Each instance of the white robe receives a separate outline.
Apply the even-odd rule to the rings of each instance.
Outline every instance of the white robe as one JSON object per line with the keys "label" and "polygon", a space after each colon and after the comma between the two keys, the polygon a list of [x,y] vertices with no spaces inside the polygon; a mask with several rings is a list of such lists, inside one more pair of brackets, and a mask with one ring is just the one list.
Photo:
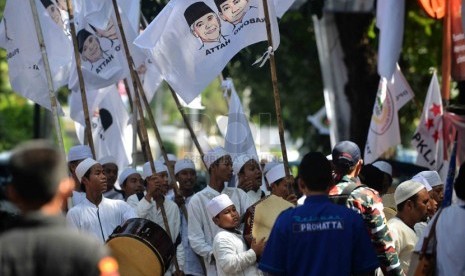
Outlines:
{"label": "white robe", "polygon": [[417,244],[418,238],[414,230],[408,226],[401,220],[397,217],[392,217],[387,223],[389,229],[391,233],[394,243],[395,248],[398,254],[400,263],[404,272],[407,273],[409,269],[411,256],[413,252],[416,242]]}
{"label": "white robe", "polygon": [[75,206],[69,210],[66,216],[67,224],[73,227],[88,233],[94,236],[104,244],[108,238],[113,232],[116,227],[122,224],[128,219],[137,217],[134,211],[125,201],[108,199],[102,196],[102,200],[98,206],[95,205],[86,198],[83,199],[81,203]]}
{"label": "white robe", "polygon": [[257,258],[255,253],[252,249],[248,249],[242,237],[242,233],[234,233],[227,231],[220,231],[215,237],[213,241],[213,253],[215,257],[218,276],[237,276],[241,275],[246,276],[250,276],[263,275],[257,268],[256,263]]}
{"label": "white robe", "polygon": [[[457,275],[465,275],[465,234],[464,236],[465,223],[465,202],[459,199],[458,200],[458,204],[453,204],[442,211],[438,219],[436,226],[436,236],[437,240],[436,257],[436,275],[440,276]],[[431,230],[432,222],[435,218],[434,216],[429,223],[426,229],[415,248],[415,252],[419,252],[423,244],[423,238],[427,236]],[[428,244],[429,252],[432,252],[432,241]]]}
{"label": "white robe", "polygon": [[[213,252],[212,246],[215,235],[221,230],[212,220],[206,209],[206,206],[209,201],[220,194],[220,193],[209,186],[207,186],[201,191],[195,194],[187,207],[188,211],[188,239],[193,250],[199,255],[203,257],[205,265],[207,271],[207,275],[212,276],[217,275],[215,263],[212,258]],[[221,193],[222,194],[227,194],[231,199],[240,215],[244,215],[247,209],[250,205],[247,195],[243,190],[229,187],[225,187]]]}

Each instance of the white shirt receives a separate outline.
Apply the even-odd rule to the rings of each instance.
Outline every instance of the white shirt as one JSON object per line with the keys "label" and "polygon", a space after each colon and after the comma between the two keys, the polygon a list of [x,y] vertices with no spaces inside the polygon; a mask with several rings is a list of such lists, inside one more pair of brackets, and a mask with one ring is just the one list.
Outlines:
{"label": "white shirt", "polygon": [[[201,260],[198,255],[195,254],[190,245],[188,238],[188,223],[183,215],[181,213],[181,229],[182,243],[184,251],[185,256],[184,265],[184,273],[187,275],[203,276],[204,274],[202,267]],[[185,202],[186,210],[192,197],[192,196],[185,198]]]}
{"label": "white shirt", "polygon": [[[153,221],[161,227],[166,231],[161,209],[156,207],[156,203],[153,199],[150,202],[145,199],[145,195],[139,202],[139,200],[136,193],[127,199],[127,203],[136,211],[138,217],[147,219]],[[180,212],[177,204],[170,200],[165,197],[163,204],[165,210],[171,237],[174,245],[177,238],[180,233],[180,228],[181,224],[180,217]],[[178,244],[176,251],[176,256],[180,270],[183,270],[184,262],[184,252],[183,248],[181,244]],[[174,271],[174,266],[169,269],[165,275],[171,275],[170,271]]]}
{"label": "white shirt", "polygon": [[83,192],[73,191],[72,194],[72,205],[71,207],[75,206],[79,204],[86,198],[86,194]]}
{"label": "white shirt", "polygon": [[247,194],[250,205],[252,205],[261,199],[263,193],[261,189],[259,189],[256,191],[251,190],[246,193]]}
{"label": "white shirt", "polygon": [[103,192],[103,196],[107,198],[112,199],[124,200],[123,194],[119,192],[118,193],[115,189],[111,189],[111,190],[104,193]]}
{"label": "white shirt", "polygon": [[103,243],[104,243],[113,232],[116,227],[122,224],[128,219],[137,217],[132,208],[125,202],[120,200],[113,200],[102,197],[102,200],[98,206],[94,205],[85,197],[82,202],[69,210],[66,216],[67,224],[84,232],[90,233]]}
{"label": "white shirt", "polygon": [[407,273],[409,269],[410,261],[415,245],[418,240],[415,231],[408,226],[401,220],[397,217],[392,217],[387,223],[389,229],[394,242],[394,246],[398,254],[400,263],[404,272]]}
{"label": "white shirt", "polygon": [[[205,266],[207,271],[207,275],[212,276],[216,275],[216,268],[215,264],[212,260],[213,249],[212,248],[213,240],[216,234],[221,230],[212,220],[206,209],[207,203],[216,196],[220,195],[220,193],[209,186],[207,186],[201,191],[195,194],[187,207],[188,211],[188,238],[192,248],[196,253],[204,258]],[[249,205],[247,194],[242,190],[237,188],[225,187],[221,193],[229,196],[241,216],[245,213],[250,204]]]}
{"label": "white shirt", "polygon": [[239,275],[249,276],[263,275],[257,268],[256,263],[257,258],[255,252],[251,249],[247,250],[247,247],[242,237],[242,234],[234,233],[227,231],[220,231],[215,237],[213,241],[213,253],[215,257],[218,276],[234,276]]}
{"label": "white shirt", "polygon": [[[437,240],[436,257],[436,275],[440,276],[459,275],[465,275],[465,236],[464,232],[465,226],[465,202],[459,200],[458,205],[454,204],[444,209],[439,216],[436,226],[436,236]],[[423,242],[424,237],[428,235],[435,217],[428,224],[428,225],[423,235],[419,240],[415,247],[415,252],[420,252]],[[428,243],[429,253],[432,249],[432,243]]]}

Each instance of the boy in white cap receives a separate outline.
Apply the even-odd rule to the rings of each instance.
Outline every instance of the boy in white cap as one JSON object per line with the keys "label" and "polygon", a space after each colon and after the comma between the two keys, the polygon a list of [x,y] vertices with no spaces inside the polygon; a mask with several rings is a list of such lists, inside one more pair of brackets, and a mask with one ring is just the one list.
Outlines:
{"label": "boy in white cap", "polygon": [[213,242],[213,252],[216,262],[217,272],[219,276],[226,275],[248,275],[253,276],[262,274],[256,267],[257,258],[262,254],[265,244],[265,238],[258,242],[252,241],[251,249],[247,250],[247,247],[242,237],[242,233],[238,229],[240,222],[240,216],[230,198],[226,194],[222,194],[215,197],[208,203],[206,207],[214,223],[223,229],[215,235]]}
{"label": "boy in white cap", "polygon": [[100,164],[91,158],[87,158],[80,163],[76,168],[76,173],[79,183],[82,183],[87,197],[79,204],[69,210],[66,217],[68,225],[93,235],[104,244],[108,238],[116,227],[122,224],[127,220],[136,216],[132,208],[125,202],[121,200],[114,200],[103,197],[103,193],[106,189],[106,177]]}
{"label": "boy in white cap", "polygon": [[225,187],[225,182],[230,180],[233,172],[232,167],[233,165],[231,157],[222,147],[218,147],[204,154],[204,160],[210,175],[210,180],[208,185],[201,191],[195,194],[190,201],[189,205],[187,206],[189,219],[188,224],[188,236],[190,244],[195,253],[203,257],[206,269],[207,275],[217,275],[212,245],[214,236],[220,231],[220,228],[214,224],[206,209],[207,203],[216,196],[222,194],[226,194],[231,199],[240,215],[242,216],[250,205],[246,193],[240,189],[228,187]]}
{"label": "boy in white cap", "polygon": [[284,199],[290,202],[294,205],[298,204],[297,203],[297,198],[295,194],[291,193],[292,187],[290,182],[286,178],[286,176],[284,164],[278,164],[272,168],[266,173],[265,177],[270,186],[271,194],[275,195]]}
{"label": "boy in white cap", "polygon": [[107,189],[104,193],[104,196],[111,199],[118,199],[123,200],[124,198],[122,194],[120,189],[117,189],[119,185],[115,185],[117,180],[118,174],[118,166],[116,160],[113,156],[109,155],[104,157],[103,157],[97,161],[102,165],[105,174],[107,178]]}
{"label": "boy in white cap", "polygon": [[138,171],[133,168],[125,168],[121,173],[119,177],[120,184],[124,198],[124,200],[127,200],[131,195],[139,193],[143,193],[144,189],[143,182],[141,175]]}
{"label": "boy in white cap", "polygon": [[418,239],[413,228],[415,224],[426,219],[429,202],[429,196],[426,189],[423,184],[410,180],[403,182],[396,188],[394,195],[397,208],[397,212],[396,216],[390,219],[387,223],[394,241],[395,248],[398,254],[401,265],[404,272],[408,273],[411,255],[418,240]]}
{"label": "boy in white cap", "polygon": [[234,173],[237,177],[238,184],[237,187],[245,191],[247,194],[250,203],[252,204],[256,202],[265,196],[265,193],[260,188],[262,184],[262,175],[258,161],[257,162],[258,158],[256,156],[248,154],[244,154],[236,157],[234,161],[233,169]]}
{"label": "boy in white cap", "polygon": [[[166,229],[161,208],[162,205],[165,210],[171,237],[176,249],[176,255],[180,270],[183,270],[184,260],[184,254],[183,249],[178,238],[180,234],[180,229],[181,225],[179,208],[173,201],[166,198],[165,196],[168,190],[168,169],[161,161],[154,161],[155,172],[152,171],[150,162],[146,162],[143,166],[143,172],[142,174],[146,187],[145,195],[140,201],[136,193],[129,197],[127,201],[129,205],[133,207],[138,217],[148,219],[156,223],[165,230]],[[174,267],[172,266],[166,273],[165,275],[170,275],[173,271]]]}
{"label": "boy in white cap", "polygon": [[93,156],[90,147],[86,145],[75,145],[70,148],[68,154],[68,160],[67,158],[69,172],[70,172],[72,177],[75,182],[75,189],[72,195],[72,205],[67,207],[70,208],[78,204],[85,198],[85,192],[83,192],[82,185],[79,181],[75,173],[76,168],[80,162],[87,158],[92,158]]}

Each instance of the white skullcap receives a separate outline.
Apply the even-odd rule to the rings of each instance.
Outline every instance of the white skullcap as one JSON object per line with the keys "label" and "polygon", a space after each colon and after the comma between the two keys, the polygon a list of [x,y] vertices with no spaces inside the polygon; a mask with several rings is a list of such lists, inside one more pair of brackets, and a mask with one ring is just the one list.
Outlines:
{"label": "white skullcap", "polygon": [[278,164],[269,170],[266,174],[266,178],[268,182],[270,185],[276,181],[286,176],[284,166],[284,164]]}
{"label": "white skullcap", "polygon": [[231,200],[228,195],[224,194],[215,197],[208,202],[206,206],[208,212],[212,218],[215,217],[222,211],[226,208],[234,204]]}
{"label": "white skullcap", "polygon": [[138,171],[133,168],[126,168],[120,173],[119,178],[119,182],[122,184],[130,175],[135,174],[141,174]]}
{"label": "white skullcap", "polygon": [[[176,155],[169,153],[167,155],[168,161],[172,161],[174,162],[178,160],[176,156]],[[161,155],[157,161],[161,161],[159,162],[165,163],[165,160],[163,154],[162,157]]]}
{"label": "white skullcap", "polygon": [[241,154],[236,157],[233,162],[233,171],[236,175],[239,173],[241,169],[248,161],[253,160],[257,161],[258,164],[258,159],[255,155],[249,154]]}
{"label": "white skullcap", "polygon": [[76,167],[75,172],[79,182],[81,183],[82,178],[90,168],[96,164],[98,164],[98,162],[91,158],[87,158],[80,162],[79,165]]}
{"label": "white skullcap", "polygon": [[111,163],[117,165],[116,159],[113,156],[109,155],[107,156],[105,156],[99,159],[98,162],[102,165],[109,164]]}
{"label": "white skullcap", "polygon": [[326,156],[327,160],[332,161],[332,154],[330,154]]}
{"label": "white skullcap", "polygon": [[424,186],[428,192],[432,190],[432,188],[427,180],[424,176],[419,173],[417,175],[413,176],[411,180],[414,181],[418,182],[424,185]]}
{"label": "white skullcap", "polygon": [[391,176],[392,178],[392,167],[388,162],[384,161],[377,161],[373,163],[372,164],[372,165],[380,170],[385,173]]}
{"label": "white skullcap", "polygon": [[195,165],[193,161],[189,159],[183,159],[176,161],[174,168],[174,173],[175,175],[179,172],[185,169],[191,169],[195,171]]}
{"label": "white skullcap", "polygon": [[430,186],[433,187],[437,186],[442,185],[444,184],[439,175],[437,172],[438,171],[423,171],[419,173],[419,174],[424,177]]}
{"label": "white skullcap", "polygon": [[205,163],[207,167],[208,170],[212,164],[219,159],[230,154],[222,147],[219,146],[211,150],[206,153],[205,154],[203,158]]}
{"label": "white skullcap", "polygon": [[271,161],[267,163],[266,163],[263,170],[263,174],[266,174],[269,170],[277,165],[281,164],[280,163],[275,161]]}
{"label": "white skullcap", "polygon": [[[146,162],[143,166],[143,170],[142,177],[145,179],[153,175],[151,167],[150,162]],[[154,161],[155,173],[167,172],[168,170],[166,166],[162,162],[158,161]]]}
{"label": "white skullcap", "polygon": [[78,145],[71,147],[68,153],[68,159],[67,161],[69,162],[86,159],[87,158],[92,158],[93,156],[90,147],[86,145]]}
{"label": "white skullcap", "polygon": [[394,194],[394,198],[396,205],[398,205],[411,197],[419,192],[423,189],[425,189],[424,185],[422,183],[410,180],[409,180],[402,182],[396,189]]}

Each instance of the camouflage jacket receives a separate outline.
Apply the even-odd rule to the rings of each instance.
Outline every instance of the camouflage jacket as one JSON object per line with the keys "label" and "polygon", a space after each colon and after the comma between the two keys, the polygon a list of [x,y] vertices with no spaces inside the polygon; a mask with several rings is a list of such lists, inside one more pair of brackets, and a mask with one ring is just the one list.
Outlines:
{"label": "camouflage jacket", "polygon": [[[382,200],[377,191],[368,187],[362,187],[353,191],[347,201],[347,207],[352,209],[358,213],[361,214],[364,221],[377,254],[380,265],[384,275],[405,275],[400,265],[398,255],[395,249],[393,240],[386,223],[385,214],[384,216]],[[336,195],[341,194],[345,187],[349,185],[350,182],[360,182],[355,179],[348,176],[344,176],[339,183],[332,187],[329,192],[329,195]]]}

